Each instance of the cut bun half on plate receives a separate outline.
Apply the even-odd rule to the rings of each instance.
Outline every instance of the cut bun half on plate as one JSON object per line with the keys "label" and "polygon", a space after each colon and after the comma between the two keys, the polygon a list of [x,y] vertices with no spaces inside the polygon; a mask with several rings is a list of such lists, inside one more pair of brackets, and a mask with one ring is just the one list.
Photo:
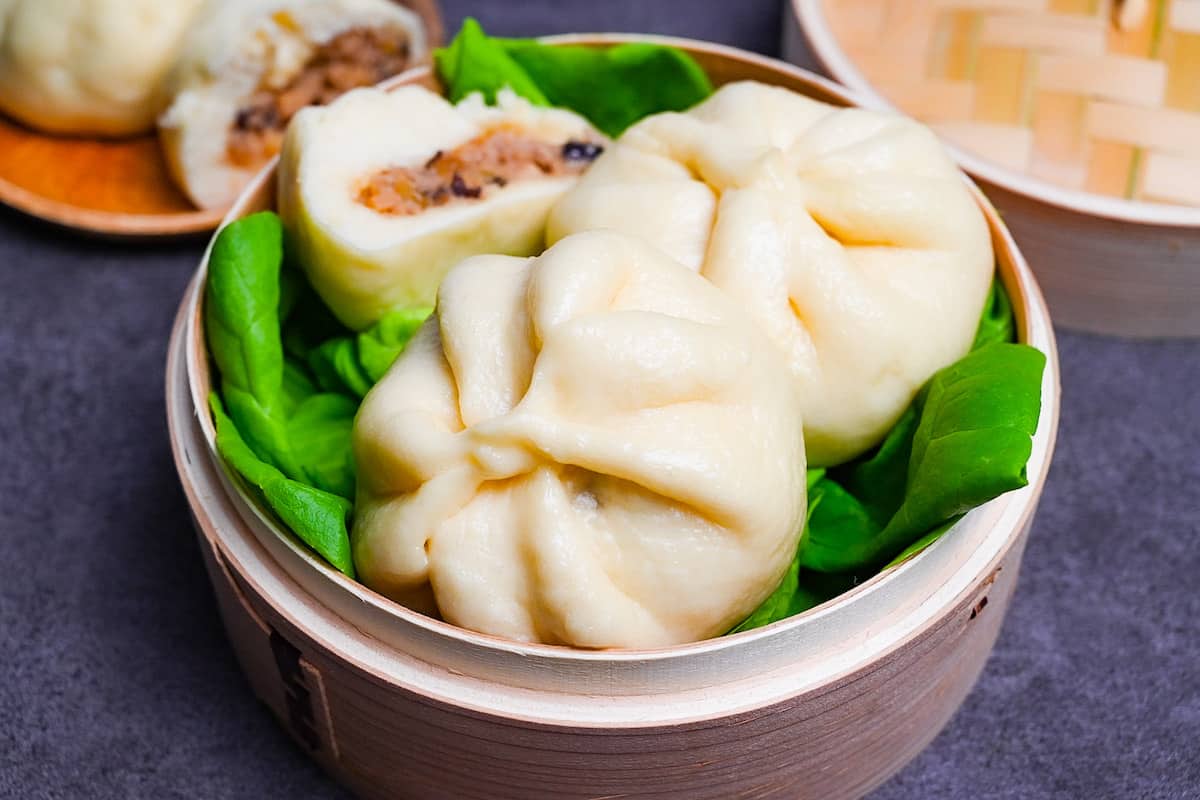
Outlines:
{"label": "cut bun half on plate", "polygon": [[169,82],[174,101],[159,120],[160,139],[173,178],[197,207],[220,208],[230,205],[251,176],[280,149],[287,124],[300,109],[311,104],[325,104],[353,88],[373,85],[424,59],[428,50],[427,32],[419,16],[391,0],[210,0],[200,13],[200,23],[191,32]]}
{"label": "cut bun half on plate", "polygon": [[155,119],[169,100],[165,84],[178,49],[203,0],[195,0],[0,0],[0,111],[30,127],[49,133],[81,136],[122,137],[151,132]]}

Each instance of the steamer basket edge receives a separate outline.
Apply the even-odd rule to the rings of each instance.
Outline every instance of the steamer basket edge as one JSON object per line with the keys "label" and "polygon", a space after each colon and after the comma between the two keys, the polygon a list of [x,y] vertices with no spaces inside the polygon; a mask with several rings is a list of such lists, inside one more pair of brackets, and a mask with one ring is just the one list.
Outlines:
{"label": "steamer basket edge", "polygon": [[[198,524],[198,530],[208,566],[231,639],[256,692],[295,734],[295,721],[289,718],[285,695],[286,678],[263,652],[281,631],[303,656],[310,680],[320,683],[325,704],[314,712],[323,733],[317,738],[326,745],[325,755],[313,753],[341,779],[369,796],[385,796],[377,793],[387,780],[367,780],[339,765],[337,753],[344,754],[356,748],[353,736],[335,735],[333,730],[344,731],[346,715],[362,709],[344,710],[340,701],[342,683],[358,682],[379,694],[380,701],[393,712],[400,727],[407,703],[416,702],[422,707],[437,706],[440,714],[449,714],[460,724],[467,724],[459,717],[468,717],[478,725],[494,725],[498,719],[513,724],[523,719],[523,724],[540,731],[554,730],[565,736],[571,731],[622,730],[612,728],[612,719],[625,717],[629,698],[604,698],[615,710],[608,718],[582,713],[585,703],[567,698],[568,715],[555,720],[539,714],[521,716],[520,709],[528,707],[528,687],[512,686],[502,680],[492,688],[493,692],[510,696],[507,703],[489,707],[472,705],[461,695],[438,695],[428,686],[403,685],[392,677],[378,659],[372,660],[371,651],[393,647],[373,631],[362,631],[338,618],[337,607],[311,591],[313,586],[296,583],[292,573],[280,568],[275,558],[263,548],[259,538],[244,529],[247,501],[234,486],[208,486],[208,501],[184,479]],[[975,564],[977,571],[949,597],[938,597],[938,613],[894,641],[875,659],[840,669],[826,670],[823,680],[801,692],[795,690],[801,683],[791,680],[792,692],[768,697],[761,694],[737,707],[727,704],[705,702],[691,720],[678,716],[654,723],[643,721],[668,739],[685,735],[685,741],[704,739],[698,732],[717,726],[723,730],[731,724],[739,727],[729,729],[749,732],[769,718],[784,714],[795,724],[803,725],[807,716],[833,730],[839,726],[832,723],[830,705],[833,697],[856,708],[865,702],[877,702],[882,695],[896,700],[920,691],[920,687],[909,685],[902,687],[895,684],[898,666],[920,655],[938,652],[939,657],[957,665],[952,680],[940,688],[937,703],[929,696],[920,701],[923,715],[920,735],[903,743],[892,741],[887,745],[887,755],[876,767],[864,761],[854,789],[848,795],[845,782],[828,786],[824,796],[850,796],[880,782],[911,757],[933,736],[962,700],[982,665],[993,642],[1014,583],[1026,532],[1044,481],[1057,423],[1057,367],[1052,336],[1037,287],[1023,270],[1020,257],[986,203],[999,251],[1003,250],[1013,261],[1002,271],[1021,316],[1021,327],[1049,356],[1046,383],[1047,389],[1039,447],[1042,460],[1030,473],[1033,486],[1006,498],[1005,506],[1019,504],[1016,515],[1008,520],[1013,526],[993,552],[986,565]],[[182,400],[189,413],[176,409],[172,414],[172,438],[182,478],[185,474],[184,458],[193,458],[200,452],[212,460],[211,466],[221,473],[221,467],[211,452],[211,425],[203,403],[193,403],[193,398],[204,398],[206,383],[196,381],[197,371],[205,368],[195,293],[204,273],[202,267],[189,294],[192,301],[183,305],[171,357],[173,365],[168,374],[168,399]],[[218,492],[227,494],[230,487],[234,491],[225,498],[237,507],[236,516],[225,519],[243,530],[223,533],[239,536],[248,551],[260,560],[253,563],[243,560],[222,541],[222,533],[203,524],[204,508],[196,503],[211,502]],[[799,70],[765,59],[722,48],[670,39],[675,44],[704,48],[706,58],[734,58],[751,63],[756,75],[768,70],[804,76]],[[270,192],[268,169],[229,214],[227,221],[248,212],[267,200]],[[272,572],[279,585],[288,584],[303,605],[297,609],[266,591],[251,569],[262,569]],[[349,643],[334,645],[315,634],[308,616],[330,618]],[[179,440],[185,417],[199,426],[201,447],[189,455],[181,449]],[[844,736],[841,746],[853,749],[855,745],[873,742],[872,747],[885,747],[868,732],[854,731],[842,724]],[[912,573],[928,556],[923,556],[887,574],[880,582],[897,584],[897,576]],[[970,627],[966,625],[967,615],[989,592],[992,598],[988,614],[972,615]],[[818,92],[826,98],[844,98],[846,94],[823,81],[815,81]],[[788,781],[820,766],[811,762],[797,763]],[[726,796],[702,794],[700,788],[686,789],[687,784],[680,782],[679,797]],[[747,639],[746,643],[779,637],[777,628]],[[539,656],[518,649],[515,654],[518,662],[536,661]],[[440,667],[428,672],[429,663],[423,663],[424,675],[445,678]],[[563,667],[561,661],[551,657],[541,668],[556,669]],[[184,374],[184,383],[171,384],[171,369]],[[573,701],[581,712],[573,725],[568,709]],[[964,636],[974,643],[966,650],[957,649],[956,644]],[[564,41],[596,41],[599,37],[558,37]],[[681,692],[675,703],[694,701]],[[644,703],[646,695],[633,694],[632,699]],[[647,669],[646,664],[635,663],[631,669]],[[459,676],[460,683],[467,683],[472,676]],[[560,764],[554,769],[571,770],[570,765]],[[835,611],[827,608],[821,613],[830,617]],[[622,37],[602,37],[602,41],[613,41]],[[994,571],[1003,563],[1004,571]],[[786,670],[782,683],[788,683]],[[755,681],[762,676],[752,672]],[[814,709],[825,710],[813,716]],[[677,747],[664,742],[664,748]],[[739,760],[748,756],[740,751]],[[494,796],[523,796],[500,794]]]}
{"label": "steamer basket edge", "polygon": [[[1047,467],[1057,423],[1058,373],[1053,338],[1046,315],[1044,302],[1020,255],[992,207],[976,192],[992,229],[1000,273],[1011,295],[1023,339],[1043,349],[1049,355],[1045,383],[1048,413],[1044,414],[1038,435],[1045,447],[1036,447],[1029,474],[1038,494]],[[619,35],[580,35],[553,37],[553,41],[603,43],[635,39],[666,42],[691,49],[711,72],[729,71],[732,60],[739,66],[746,63],[754,73],[770,72],[778,83],[781,76],[803,91],[812,76],[793,66],[721,46],[663,37],[634,37]],[[191,307],[187,346],[187,366],[194,406],[204,412],[197,414],[211,453],[215,457],[215,432],[205,406],[209,388],[208,363],[203,337],[198,288],[208,256],[207,251],[190,293]],[[330,569],[289,538],[278,535],[264,514],[258,513],[259,535],[271,543],[288,542],[292,550],[322,573],[322,577],[356,593],[358,603],[383,599]],[[230,211],[225,223],[266,206],[271,203],[273,164],[263,171]],[[484,640],[483,645],[508,644],[526,659],[548,651],[553,657],[569,654],[581,659],[587,656],[565,648],[544,648]],[[854,101],[844,90],[818,78],[813,80],[817,94],[848,105]],[[415,82],[432,85],[428,70],[418,69],[399,77],[392,86]],[[432,623],[438,632],[478,639],[478,634],[468,634],[443,623]],[[388,609],[427,624],[427,619],[383,600]],[[230,488],[240,495],[239,507],[256,508],[236,482]],[[1028,489],[998,499],[989,508],[1018,501]],[[671,648],[678,653],[688,648]]]}

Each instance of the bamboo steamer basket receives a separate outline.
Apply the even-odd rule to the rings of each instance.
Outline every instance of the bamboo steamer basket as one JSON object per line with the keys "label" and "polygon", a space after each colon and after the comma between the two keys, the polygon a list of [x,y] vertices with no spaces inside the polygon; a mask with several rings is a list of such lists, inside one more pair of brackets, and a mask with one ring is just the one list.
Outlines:
{"label": "bamboo steamer basket", "polygon": [[938,131],[1002,214],[1037,274],[1057,323],[1080,330],[1133,337],[1200,336],[1200,2],[1192,0],[1026,0],[790,0],[782,50],[790,61],[828,74],[857,93],[869,107],[895,107],[925,121]]}
{"label": "bamboo steamer basket", "polygon": [[[1000,273],[1015,307],[1020,338],[1047,353],[1043,409],[1028,470],[1030,485],[970,512],[952,533],[912,560],[803,615],[738,635],[663,650],[594,652],[519,643],[470,632],[404,609],[329,568],[270,520],[217,458],[206,400],[210,384],[200,309],[207,253],[180,307],[170,345],[166,392],[170,432],[175,459],[228,636],[253,690],[310,756],[363,798],[527,800],[531,798],[849,798],[867,793],[910,760],[935,736],[967,695],[992,648],[1016,582],[1022,552],[1050,463],[1059,410],[1058,366],[1049,316],[1032,275],[992,207],[976,192],[991,227]],[[597,45],[636,40],[674,44],[696,57],[717,83],[747,78],[778,84],[842,106],[854,102],[845,90],[792,66],[724,47],[674,38],[591,35],[550,40]],[[274,167],[267,168],[227,217],[228,221],[273,205]],[[397,84],[434,84],[427,70],[402,75]]]}

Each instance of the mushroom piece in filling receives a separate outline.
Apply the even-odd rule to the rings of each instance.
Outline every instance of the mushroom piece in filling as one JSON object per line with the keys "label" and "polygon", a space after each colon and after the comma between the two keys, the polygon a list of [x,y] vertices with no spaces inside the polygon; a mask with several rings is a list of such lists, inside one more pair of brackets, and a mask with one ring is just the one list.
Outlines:
{"label": "mushroom piece in filling", "polygon": [[489,130],[451,150],[440,150],[420,167],[388,167],[371,174],[358,187],[356,200],[361,204],[379,213],[396,216],[415,215],[429,208],[482,198],[493,186],[499,188],[519,180],[581,174],[603,151],[603,145],[597,142],[571,139],[562,144],[539,140],[511,125],[502,125]]}
{"label": "mushroom piece in filling", "polygon": [[407,33],[401,29],[358,27],[345,31],[316,49],[300,71],[285,86],[274,88],[262,84],[238,111],[230,130],[226,149],[230,161],[238,166],[251,167],[264,162],[280,150],[285,129],[291,118],[305,106],[327,104],[351,89],[374,85],[405,70],[409,60],[409,41]]}

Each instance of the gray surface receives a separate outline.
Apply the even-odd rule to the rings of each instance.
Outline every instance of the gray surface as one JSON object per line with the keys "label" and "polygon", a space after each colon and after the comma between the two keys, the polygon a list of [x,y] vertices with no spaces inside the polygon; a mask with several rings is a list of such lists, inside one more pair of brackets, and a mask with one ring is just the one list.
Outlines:
{"label": "gray surface", "polygon": [[[145,247],[105,245],[82,240],[0,210],[0,602],[0,798],[342,798],[346,796],[305,759],[252,698],[225,643],[170,460],[161,390],[166,338],[175,306],[199,254],[200,243]],[[1200,560],[1200,343],[1130,343],[1062,333],[1064,404],[1059,448],[1010,616],[979,686],[934,745],[877,794],[876,798],[1200,798],[1200,601],[1196,589]],[[470,9],[501,34],[593,29],[650,30],[699,36],[774,53],[778,37],[776,2],[542,1],[508,9],[503,2],[449,3],[450,24]]]}

